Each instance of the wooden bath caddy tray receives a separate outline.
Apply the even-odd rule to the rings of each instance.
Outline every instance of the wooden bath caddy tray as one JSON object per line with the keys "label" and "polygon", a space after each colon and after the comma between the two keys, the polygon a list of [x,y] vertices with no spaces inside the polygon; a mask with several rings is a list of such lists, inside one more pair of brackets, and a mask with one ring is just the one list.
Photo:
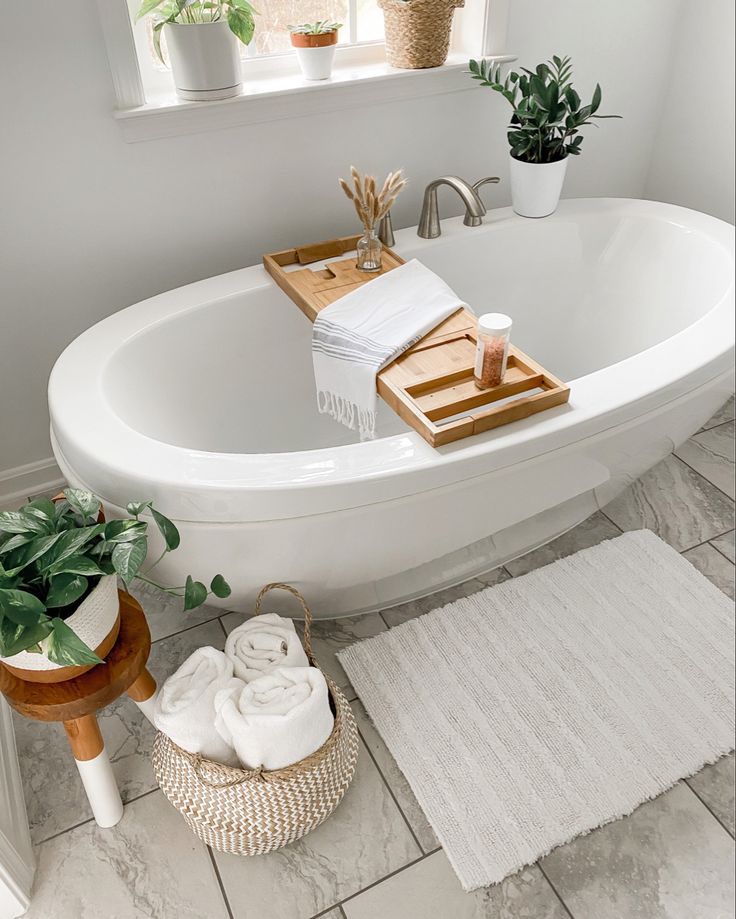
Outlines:
{"label": "wooden bath caddy tray", "polygon": [[[473,377],[476,345],[477,320],[468,310],[459,309],[379,373],[377,379],[377,391],[388,405],[435,448],[529,416],[569,401],[569,387],[515,347],[510,348],[507,371],[501,385],[483,391],[476,388]],[[318,270],[292,267],[337,258],[355,249],[359,236],[352,236],[266,255],[263,259],[265,268],[281,288],[313,322],[321,309],[377,276],[360,271],[355,266],[355,256],[332,262]],[[384,246],[381,275],[403,264],[404,260]]]}

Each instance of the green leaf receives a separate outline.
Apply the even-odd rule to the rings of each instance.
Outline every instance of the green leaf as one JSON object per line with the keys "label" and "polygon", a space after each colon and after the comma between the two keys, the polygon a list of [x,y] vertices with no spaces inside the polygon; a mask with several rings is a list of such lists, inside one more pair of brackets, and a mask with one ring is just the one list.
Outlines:
{"label": "green leaf", "polygon": [[0,532],[15,534],[23,534],[31,532],[36,533],[45,533],[45,527],[41,521],[17,511],[4,511],[0,513]]}
{"label": "green leaf", "polygon": [[150,500],[145,502],[129,502],[126,509],[128,514],[134,517],[137,517],[151,506]]}
{"label": "green leaf", "polygon": [[180,544],[180,535],[178,530],[172,521],[151,506],[151,512],[155,522],[160,532],[164,539],[167,550],[172,551],[178,548]]}
{"label": "green leaf", "polygon": [[98,576],[104,574],[103,570],[98,566],[94,560],[85,555],[72,555],[58,562],[49,569],[48,574],[53,576],[61,573],[72,574],[76,574],[88,576]]}
{"label": "green leaf", "polygon": [[50,609],[66,607],[72,604],[84,594],[88,587],[88,580],[85,576],[68,573],[61,573],[52,578],[51,585],[46,598],[46,607]]}
{"label": "green leaf", "polygon": [[205,601],[208,594],[206,586],[202,583],[198,581],[194,581],[191,576],[187,576],[185,587],[184,606],[184,610],[187,611],[194,609],[202,605]]}
{"label": "green leaf", "polygon": [[600,106],[602,98],[602,93],[601,88],[599,84],[597,84],[595,89],[590,107],[591,113],[596,112]]}
{"label": "green leaf", "polygon": [[140,521],[133,519],[124,519],[122,520],[112,520],[104,526],[104,539],[109,542],[114,543],[121,543],[135,540],[146,534],[147,525],[144,521]]}
{"label": "green leaf", "polygon": [[55,534],[35,538],[8,554],[6,558],[7,573],[12,576],[20,572],[42,556],[54,545],[58,542],[62,534]]}
{"label": "green leaf", "polygon": [[101,507],[99,499],[91,493],[80,489],[68,488],[64,490],[64,495],[70,507],[83,518],[96,517],[99,512]]}
{"label": "green leaf", "polygon": [[221,574],[217,574],[212,580],[210,587],[211,592],[218,598],[225,599],[231,595],[232,591],[230,586]]}
{"label": "green leaf", "polygon": [[255,29],[255,24],[253,16],[250,12],[232,6],[228,8],[227,19],[230,29],[245,45],[249,44],[253,36]]}
{"label": "green leaf", "polygon": [[40,618],[45,612],[45,606],[36,596],[24,590],[0,588],[0,612],[14,623],[18,625],[33,626],[39,622]]}
{"label": "green leaf", "polygon": [[0,655],[10,657],[25,650],[31,650],[41,641],[47,637],[51,630],[50,620],[46,617],[35,626],[28,627],[15,624],[8,619],[0,617]]}
{"label": "green leaf", "polygon": [[60,561],[73,555],[79,554],[79,550],[97,536],[101,534],[105,528],[105,524],[96,524],[86,527],[76,527],[61,534],[59,538],[51,548],[39,560],[39,568],[43,573]]}
{"label": "green leaf", "polygon": [[165,0],[143,0],[136,15],[136,22],[150,13],[162,4]]}
{"label": "green leaf", "polygon": [[117,573],[127,586],[135,579],[146,557],[148,549],[148,540],[144,535],[132,541],[117,544],[112,553],[112,565]]}
{"label": "green leaf", "polygon": [[98,664],[103,662],[76,634],[61,618],[53,618],[51,622],[51,632],[45,640],[43,647],[49,660],[62,666],[77,666],[89,664]]}

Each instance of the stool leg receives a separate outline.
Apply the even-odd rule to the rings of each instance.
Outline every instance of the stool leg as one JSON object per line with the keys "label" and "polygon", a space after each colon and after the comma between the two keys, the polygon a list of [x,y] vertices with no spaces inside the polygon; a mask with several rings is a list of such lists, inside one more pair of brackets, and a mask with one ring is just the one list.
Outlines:
{"label": "stool leg", "polygon": [[137,679],[128,689],[128,696],[136,703],[147,719],[153,723],[153,714],[157,685],[155,680],[148,670],[144,669]]}
{"label": "stool leg", "polygon": [[99,826],[107,828],[117,825],[123,814],[123,806],[111,766],[104,747],[104,743],[96,717],[92,715],[86,715],[80,718],[64,722],[64,726],[94,817]]}

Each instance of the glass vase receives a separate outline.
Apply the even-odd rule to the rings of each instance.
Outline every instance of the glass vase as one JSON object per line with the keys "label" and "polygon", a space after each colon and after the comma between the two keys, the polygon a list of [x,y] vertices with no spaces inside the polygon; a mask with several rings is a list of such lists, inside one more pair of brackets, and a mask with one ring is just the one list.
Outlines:
{"label": "glass vase", "polygon": [[381,270],[382,264],[382,243],[376,234],[375,229],[371,228],[357,243],[357,260],[356,267],[360,270],[368,272],[376,272]]}

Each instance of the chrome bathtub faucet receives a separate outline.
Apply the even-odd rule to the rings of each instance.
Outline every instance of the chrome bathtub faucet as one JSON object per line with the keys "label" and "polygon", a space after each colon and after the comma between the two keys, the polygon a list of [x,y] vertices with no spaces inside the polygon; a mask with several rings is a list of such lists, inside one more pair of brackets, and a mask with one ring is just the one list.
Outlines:
{"label": "chrome bathtub faucet", "polygon": [[[463,179],[456,176],[444,176],[433,181],[427,186],[424,194],[423,205],[417,233],[419,237],[429,239],[439,237],[441,233],[438,207],[437,190],[439,186],[446,185],[452,188],[459,194],[465,205],[466,209],[465,225],[473,226],[481,225],[483,217],[486,213],[486,209],[475,188]],[[481,180],[481,184],[492,179]]]}

